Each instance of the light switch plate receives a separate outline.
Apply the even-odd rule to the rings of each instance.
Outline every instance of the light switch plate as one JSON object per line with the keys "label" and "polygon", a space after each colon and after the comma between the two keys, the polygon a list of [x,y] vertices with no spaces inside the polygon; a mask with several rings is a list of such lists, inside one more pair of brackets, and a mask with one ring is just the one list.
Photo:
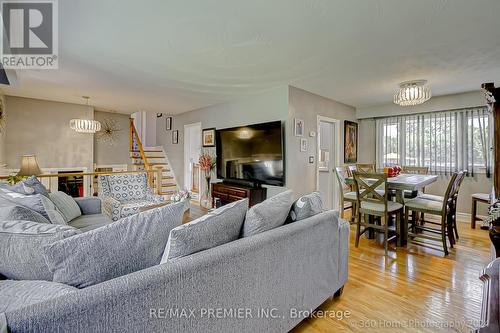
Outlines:
{"label": "light switch plate", "polygon": [[316,132],[314,131],[310,131],[309,134],[310,137],[315,137],[316,136]]}
{"label": "light switch plate", "polygon": [[314,156],[309,156],[309,163],[312,164],[314,163]]}

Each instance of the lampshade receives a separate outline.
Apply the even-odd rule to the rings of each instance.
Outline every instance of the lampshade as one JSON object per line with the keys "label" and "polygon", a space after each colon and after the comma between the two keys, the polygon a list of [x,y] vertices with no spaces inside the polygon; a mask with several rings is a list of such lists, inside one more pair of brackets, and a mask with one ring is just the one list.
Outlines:
{"label": "lampshade", "polygon": [[414,81],[408,81],[400,83],[398,91],[394,94],[394,103],[403,106],[411,106],[421,104],[425,102],[431,98],[431,91],[428,85],[426,80],[418,80]]}
{"label": "lampshade", "polygon": [[20,176],[26,176],[39,175],[43,172],[40,169],[35,155],[23,155],[21,158],[21,166],[20,170],[17,175]]}

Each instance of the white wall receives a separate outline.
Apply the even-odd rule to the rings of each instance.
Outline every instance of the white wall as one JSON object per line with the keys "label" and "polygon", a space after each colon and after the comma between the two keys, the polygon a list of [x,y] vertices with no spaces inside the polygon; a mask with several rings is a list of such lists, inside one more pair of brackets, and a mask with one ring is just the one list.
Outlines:
{"label": "white wall", "polygon": [[103,126],[106,120],[113,120],[116,122],[116,126],[121,130],[117,132],[117,140],[111,145],[98,139],[97,135],[94,136],[94,162],[98,165],[111,165],[122,164],[131,165],[131,160],[129,156],[130,145],[129,140],[129,120],[130,116],[127,114],[123,114],[99,111],[95,111],[94,115],[96,120],[100,121]]}
{"label": "white wall", "polygon": [[[427,102],[417,106],[403,107],[390,103],[369,107],[358,108],[356,112],[358,118],[364,118],[360,120],[360,136],[359,140],[360,150],[360,161],[370,163],[376,163],[375,148],[376,131],[374,118],[388,116],[446,110],[480,106],[485,105],[484,95],[479,91],[434,97]],[[464,213],[470,213],[471,205],[471,195],[474,193],[490,193],[492,185],[492,178],[486,178],[485,174],[478,174],[473,177],[469,177],[465,179],[460,190],[457,211]],[[426,192],[432,194],[443,195],[450,177],[440,176],[439,181],[427,187]],[[487,213],[485,205],[480,205],[477,213],[483,215]]]}
{"label": "white wall", "polygon": [[[157,119],[156,124],[156,128],[157,144],[163,146],[166,152],[177,180],[181,188],[184,187],[184,125],[201,122],[202,129],[215,127],[219,129],[264,122],[279,120],[286,121],[288,117],[288,87],[281,87],[263,93],[238,100],[208,107],[188,112],[173,116],[172,130],[179,130],[179,144],[172,144],[172,131],[166,131],[165,124],[167,115]],[[283,190],[283,188],[275,187],[268,187],[268,197]],[[215,155],[215,149],[207,149],[210,151]]]}
{"label": "white wall", "polygon": [[7,133],[6,140],[6,158],[7,168],[20,168],[20,156],[24,154],[36,154],[39,164],[41,168],[73,167],[86,167],[92,171],[93,155],[93,135],[77,133],[68,126],[71,118],[80,118],[93,119],[94,109],[86,106],[10,96],[6,96],[6,107],[7,111],[6,126]]}
{"label": "white wall", "polygon": [[[318,115],[341,120],[341,163],[343,163],[343,128],[344,120],[356,121],[355,112],[355,108],[315,94],[290,86],[289,89],[289,112],[287,130],[287,186],[293,189],[295,197],[309,193],[316,190],[317,137],[309,137],[309,132],[313,131],[317,132],[317,117]],[[305,137],[308,141],[308,152],[300,152],[300,141],[301,137],[294,137],[294,118],[298,118],[305,121]],[[314,156],[314,163],[310,164],[308,161],[309,156]]]}
{"label": "white wall", "polygon": [[6,115],[5,98],[3,95],[0,95],[0,102],[2,103],[3,109],[3,120],[0,120],[0,174],[2,171],[2,165],[6,163],[6,124],[5,119]]}

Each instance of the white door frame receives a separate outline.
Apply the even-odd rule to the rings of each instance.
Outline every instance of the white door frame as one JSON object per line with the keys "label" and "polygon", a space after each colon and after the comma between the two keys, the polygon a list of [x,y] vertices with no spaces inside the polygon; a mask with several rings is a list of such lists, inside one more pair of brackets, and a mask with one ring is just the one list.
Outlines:
{"label": "white door frame", "polygon": [[[191,144],[188,133],[189,133],[188,129],[194,127],[199,127],[201,132],[201,122],[196,122],[198,123],[194,123],[186,124],[184,126],[184,166],[183,170],[184,174],[184,185],[188,192],[189,190],[190,192],[192,178],[191,180],[190,159],[189,153],[190,151],[190,144]],[[198,187],[199,189],[201,185],[201,177],[200,179],[200,183]]]}
{"label": "white door frame", "polygon": [[[334,154],[332,154],[330,158],[331,163],[328,167],[331,169],[328,171],[333,173],[333,169],[341,164],[341,157],[343,150],[341,145],[342,139],[341,120],[319,115],[317,117],[317,138],[316,161],[316,190],[319,191],[319,172],[318,163],[320,155],[320,121],[332,123],[334,126],[334,132],[331,138],[335,138]],[[338,185],[334,177],[332,178],[333,184],[334,192],[332,196],[332,206],[334,209],[338,206],[340,201],[338,191]]]}

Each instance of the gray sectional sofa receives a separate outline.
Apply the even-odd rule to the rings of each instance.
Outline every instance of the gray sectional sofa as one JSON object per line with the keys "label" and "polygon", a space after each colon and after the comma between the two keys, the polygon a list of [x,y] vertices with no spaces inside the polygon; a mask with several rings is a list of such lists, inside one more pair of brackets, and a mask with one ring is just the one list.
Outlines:
{"label": "gray sectional sofa", "polygon": [[[349,224],[332,211],[327,211],[220,245],[143,269],[82,288],[51,281],[10,280],[0,283],[0,295],[8,289],[18,299],[16,293],[23,294],[27,288],[31,289],[30,301],[13,307],[0,314],[0,332],[64,332],[287,332],[307,317],[308,313],[339,291],[347,281],[348,263]],[[83,214],[81,218],[70,223],[83,229],[110,222],[100,214],[99,198],[77,200]],[[209,222],[199,221],[197,227],[202,228]],[[109,226],[88,232],[96,234]],[[185,225],[175,228],[182,232]]]}

